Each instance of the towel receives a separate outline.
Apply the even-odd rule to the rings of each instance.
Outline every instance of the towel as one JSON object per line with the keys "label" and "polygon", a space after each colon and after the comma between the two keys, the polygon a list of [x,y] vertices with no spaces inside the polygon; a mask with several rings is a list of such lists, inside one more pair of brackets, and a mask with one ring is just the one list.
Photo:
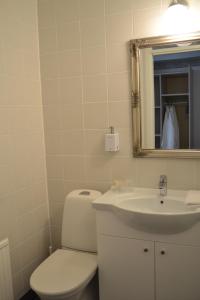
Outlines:
{"label": "towel", "polygon": [[164,149],[179,149],[179,130],[178,121],[177,119],[175,107],[171,105],[167,105],[169,106],[166,106],[166,110],[164,119],[162,137],[161,148]]}
{"label": "towel", "polygon": [[188,205],[200,205],[200,191],[191,190],[189,191],[188,191],[185,199],[185,203]]}

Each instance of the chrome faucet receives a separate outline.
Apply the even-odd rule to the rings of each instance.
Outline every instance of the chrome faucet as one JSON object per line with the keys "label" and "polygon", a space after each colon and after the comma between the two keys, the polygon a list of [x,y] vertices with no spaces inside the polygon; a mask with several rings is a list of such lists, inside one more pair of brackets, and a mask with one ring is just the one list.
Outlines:
{"label": "chrome faucet", "polygon": [[166,196],[167,194],[167,176],[165,175],[161,175],[160,178],[159,184],[160,196]]}

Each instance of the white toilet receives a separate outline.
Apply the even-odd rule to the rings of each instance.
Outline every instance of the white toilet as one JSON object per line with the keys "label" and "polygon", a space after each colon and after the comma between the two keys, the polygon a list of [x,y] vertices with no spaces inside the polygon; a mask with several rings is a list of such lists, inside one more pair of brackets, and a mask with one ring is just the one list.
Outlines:
{"label": "white toilet", "polygon": [[101,195],[100,192],[92,190],[75,190],[66,197],[64,207],[62,229],[62,249],[57,250],[50,256],[35,270],[31,276],[30,281],[31,288],[35,291],[42,300],[94,300],[98,299],[98,286],[96,274],[97,269],[96,244],[96,227],[95,212],[92,207],[91,202]]}

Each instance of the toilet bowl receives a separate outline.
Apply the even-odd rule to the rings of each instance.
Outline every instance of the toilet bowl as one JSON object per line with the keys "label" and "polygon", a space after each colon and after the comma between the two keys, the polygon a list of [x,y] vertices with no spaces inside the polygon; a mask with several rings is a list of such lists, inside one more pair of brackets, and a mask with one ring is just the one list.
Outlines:
{"label": "toilet bowl", "polygon": [[41,300],[94,300],[98,299],[98,290],[97,267],[96,244],[95,213],[92,207],[91,202],[102,194],[101,193],[93,190],[77,190],[72,192],[66,197],[63,214],[62,237],[62,249],[57,250],[43,262],[38,267],[31,276],[30,281],[31,288],[37,293]]}

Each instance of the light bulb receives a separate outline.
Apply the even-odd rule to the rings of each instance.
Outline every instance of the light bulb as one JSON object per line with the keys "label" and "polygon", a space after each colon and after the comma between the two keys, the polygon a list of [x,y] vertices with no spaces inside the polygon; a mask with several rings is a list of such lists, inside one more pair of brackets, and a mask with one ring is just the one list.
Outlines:
{"label": "light bulb", "polygon": [[191,32],[193,28],[192,27],[193,23],[192,16],[190,10],[188,6],[183,4],[179,1],[174,0],[170,5],[166,11],[164,15],[163,22],[163,29],[164,33],[169,34],[180,34],[184,33]]}

